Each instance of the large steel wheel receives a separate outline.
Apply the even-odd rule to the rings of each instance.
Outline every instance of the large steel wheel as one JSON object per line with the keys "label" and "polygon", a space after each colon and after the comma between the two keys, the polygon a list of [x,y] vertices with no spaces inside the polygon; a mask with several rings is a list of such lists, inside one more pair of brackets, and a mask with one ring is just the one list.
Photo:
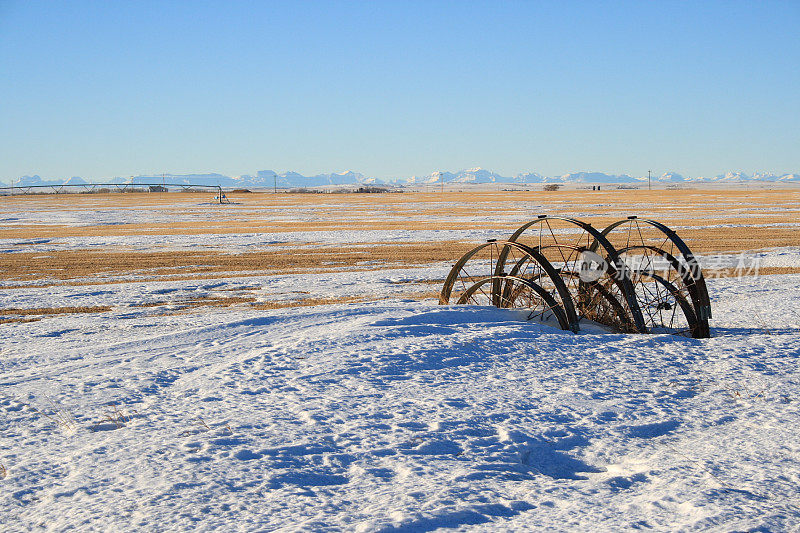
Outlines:
{"label": "large steel wheel", "polygon": [[512,309],[522,309],[528,312],[528,320],[534,320],[545,323],[556,324],[562,329],[569,330],[571,325],[562,305],[554,298],[552,294],[533,281],[513,276],[504,276],[500,278],[493,276],[479,281],[463,292],[456,303],[487,306],[492,305],[495,299],[491,294],[491,286],[499,281],[503,288],[498,307]]}
{"label": "large steel wheel", "polygon": [[676,286],[652,271],[636,270],[634,274],[634,285],[638,301],[650,333],[669,333],[692,337],[696,335],[699,325],[692,306],[687,298]]}
{"label": "large steel wheel", "polygon": [[[519,243],[504,241],[490,241],[469,251],[454,265],[445,281],[439,300],[440,304],[447,304],[451,302],[461,302],[468,303],[480,301],[482,305],[492,305],[498,307],[519,307],[523,292],[512,298],[511,293],[526,288],[536,304],[533,310],[537,314],[541,305],[553,305],[542,298],[541,292],[548,294],[560,310],[555,314],[564,315],[566,323],[560,325],[565,329],[577,331],[577,318],[571,296],[555,268],[536,250]],[[501,257],[508,258],[522,265],[513,276],[507,275],[499,264]],[[536,300],[535,293],[543,300]],[[526,284],[521,281],[531,282]]]}
{"label": "large steel wheel", "polygon": [[586,223],[571,218],[542,215],[520,227],[507,241],[489,241],[466,253],[450,271],[440,295],[440,304],[457,303],[529,310],[529,317],[544,321],[557,321],[560,327],[578,332],[579,320],[592,321],[618,332],[667,333],[703,338],[711,336],[708,321],[711,317],[710,299],[699,264],[684,241],[662,223],[633,217],[613,223],[601,232]]}
{"label": "large steel wheel", "polygon": [[[600,277],[613,276],[614,282],[605,286],[619,301],[632,321],[636,332],[647,333],[645,322],[636,300],[629,270],[625,264],[619,257],[616,250],[605,238],[600,231],[588,224],[572,218],[541,215],[535,219],[523,225],[510,237],[509,241],[525,244],[539,251],[555,268],[570,274],[579,272],[586,263],[586,252],[592,252],[604,265]],[[503,255],[498,263],[498,267],[502,269],[506,268],[507,257]],[[574,285],[580,284],[574,277],[566,276],[565,280]]]}
{"label": "large steel wheel", "polygon": [[[626,305],[626,298],[623,285],[619,282],[616,271],[601,259],[602,264],[591,267],[587,266],[588,261],[585,247],[578,247],[570,245],[551,245],[536,249],[544,254],[560,256],[563,260],[558,263],[558,273],[570,293],[579,320],[588,319],[624,332],[639,332],[634,319]],[[508,273],[512,276],[523,275],[526,258],[522,258]],[[538,282],[538,278],[531,279]]]}
{"label": "large steel wheel", "polygon": [[[630,270],[654,274],[675,287],[679,294],[690,303],[696,322],[691,332],[691,336],[697,338],[706,338],[710,336],[709,320],[711,316],[711,307],[706,285],[699,263],[685,242],[672,230],[659,222],[635,217],[629,217],[609,225],[602,233],[605,238],[616,248]],[[651,276],[639,276],[638,282],[656,283]],[[641,295],[643,290],[636,288],[637,295]],[[601,245],[595,242],[594,249],[598,249]]]}

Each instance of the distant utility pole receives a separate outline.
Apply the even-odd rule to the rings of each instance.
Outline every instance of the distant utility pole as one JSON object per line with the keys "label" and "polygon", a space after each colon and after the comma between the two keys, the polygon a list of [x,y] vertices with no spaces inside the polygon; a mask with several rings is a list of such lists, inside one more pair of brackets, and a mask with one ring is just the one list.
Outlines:
{"label": "distant utility pole", "polygon": [[274,194],[278,193],[277,192],[277,174],[274,174]]}
{"label": "distant utility pole", "polygon": [[441,191],[442,195],[444,191],[444,176],[442,172],[440,171],[439,171],[441,183]]}
{"label": "distant utility pole", "polygon": [[651,172],[652,171],[648,170],[648,189],[651,190],[652,190],[651,185]]}

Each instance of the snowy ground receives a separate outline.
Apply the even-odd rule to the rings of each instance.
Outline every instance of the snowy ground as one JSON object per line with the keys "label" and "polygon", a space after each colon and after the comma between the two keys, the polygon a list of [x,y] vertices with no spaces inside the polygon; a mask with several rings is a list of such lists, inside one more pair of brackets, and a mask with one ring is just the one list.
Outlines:
{"label": "snowy ground", "polygon": [[[207,280],[192,271],[172,280],[173,271],[115,271],[56,279],[36,274],[0,279],[0,320],[0,362],[0,531],[60,530],[225,530],[430,531],[441,527],[468,530],[721,530],[800,531],[800,368],[800,274],[709,280],[714,309],[711,339],[611,334],[587,328],[577,335],[523,320],[526,316],[492,308],[442,307],[429,297],[456,259],[443,251],[441,263],[422,265],[360,262],[323,272],[216,272]],[[367,243],[478,242],[504,234],[491,224],[517,224],[545,208],[533,202],[504,202],[500,211],[485,209],[454,216],[446,210],[463,208],[465,203],[429,201],[392,206],[319,198],[319,204],[210,206],[192,201],[177,205],[148,202],[125,207],[72,205],[74,197],[56,197],[0,207],[2,229],[24,228],[23,234],[0,239],[0,254],[133,250],[142,251],[211,249],[221,254]],[[751,237],[729,259],[755,261],[759,268],[800,268],[800,248],[790,239],[774,249]],[[261,304],[356,298],[370,301],[260,311],[249,305],[193,307],[186,302],[211,302],[230,298]],[[731,227],[730,219],[771,206],[731,204],[691,228]],[[119,232],[43,237],[30,228],[56,224],[66,228],[118,226]],[[586,219],[619,207],[610,197],[607,204],[547,204]],[[201,228],[204,234],[148,234],[147,225],[179,223]],[[394,229],[359,229],[355,223],[374,220],[402,222]],[[109,309],[102,313],[25,314],[26,310]],[[307,224],[261,232],[253,222]],[[797,222],[771,222],[763,216],[749,227],[791,227]],[[241,231],[215,233],[216,224],[247,223]],[[345,229],[319,231],[314,222],[339,222]],[[408,229],[411,221],[443,224],[442,228]],[[687,221],[684,204],[668,214]],[[443,227],[461,220],[471,222],[460,230]],[[701,261],[710,266],[719,258],[708,254]]]}
{"label": "snowy ground", "polygon": [[[53,316],[37,322],[0,325],[0,527],[3,531],[164,529],[422,531],[445,527],[475,530],[604,530],[635,529],[797,530],[800,519],[800,370],[797,363],[800,352],[800,275],[713,280],[709,286],[714,302],[713,339],[699,340],[657,335],[573,334],[528,322],[510,310],[442,306],[397,298],[381,302],[257,311],[241,308],[208,308],[171,316],[154,316],[145,309],[124,308],[124,300],[141,301],[163,289],[159,282],[104,286],[90,300],[115,306],[109,313]],[[3,307],[18,301],[76,299],[77,287],[3,291]],[[325,283],[344,294],[367,289],[347,285],[346,274],[333,274]],[[298,288],[304,280],[275,278],[271,292]],[[415,273],[400,271],[364,283],[413,279]]]}

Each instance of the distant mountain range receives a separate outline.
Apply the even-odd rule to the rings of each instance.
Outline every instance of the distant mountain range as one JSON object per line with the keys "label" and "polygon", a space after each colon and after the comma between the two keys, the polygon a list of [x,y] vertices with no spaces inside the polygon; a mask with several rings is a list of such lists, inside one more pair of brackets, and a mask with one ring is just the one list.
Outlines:
{"label": "distant mountain range", "polygon": [[[145,175],[122,178],[117,177],[105,180],[97,180],[92,183],[145,184],[171,183],[175,184],[218,185],[228,188],[260,188],[277,186],[281,188],[302,188],[349,185],[374,185],[405,186],[441,183],[485,184],[492,183],[527,184],[555,183],[616,184],[641,184],[647,182],[647,177],[634,177],[627,175],[606,174],[601,172],[579,172],[549,177],[534,172],[518,174],[514,177],[506,177],[479,167],[452,172],[435,172],[429,175],[390,179],[373,178],[351,171],[306,176],[290,171],[279,173],[269,170],[258,171],[255,175],[227,176],[215,173],[201,174],[185,174]],[[741,182],[800,182],[800,174],[781,174],[763,173],[747,174],[740,172],[730,172],[712,177],[685,177],[672,171],[652,177],[653,182],[674,184],[700,182],[734,183]],[[89,183],[78,176],[65,179],[46,179],[36,175],[26,176],[13,181],[14,186],[75,184]],[[3,183],[8,186],[13,184]]]}

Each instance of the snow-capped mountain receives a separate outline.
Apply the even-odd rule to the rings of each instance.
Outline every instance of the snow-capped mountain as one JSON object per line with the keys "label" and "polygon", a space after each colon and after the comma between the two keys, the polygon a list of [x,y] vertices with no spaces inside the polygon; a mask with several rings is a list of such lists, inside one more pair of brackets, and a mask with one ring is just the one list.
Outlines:
{"label": "snow-capped mountain", "polygon": [[781,175],[777,175],[772,173],[764,172],[754,173],[750,178],[752,180],[764,181],[773,182],[800,182],[800,174],[790,173]]}
{"label": "snow-capped mountain", "polygon": [[161,183],[174,184],[215,185],[225,185],[233,183],[234,179],[217,173],[209,173],[207,174],[198,174],[176,175],[171,174],[155,175],[145,175],[135,176],[125,179],[119,178],[115,178],[110,182],[115,183],[144,184],[157,184]]}
{"label": "snow-capped mountain", "polygon": [[611,175],[599,172],[578,172],[576,173],[571,173],[561,176],[560,180],[566,183],[605,183],[609,184],[628,183],[636,183],[641,181],[641,178],[636,178],[626,175]]}
{"label": "snow-capped mountain", "polygon": [[667,172],[657,176],[652,176],[652,181],[658,183],[678,183],[686,181],[686,178],[680,174],[673,172]]}
{"label": "snow-capped mountain", "polygon": [[[156,184],[161,183],[205,185],[217,185],[228,188],[269,188],[276,185],[281,188],[301,188],[358,185],[380,185],[403,186],[444,183],[457,184],[477,184],[500,183],[534,184],[545,183],[618,184],[647,183],[647,175],[638,177],[625,174],[608,174],[601,172],[575,172],[557,176],[547,176],[534,172],[520,173],[513,177],[503,176],[495,172],[478,167],[456,171],[438,171],[427,175],[384,179],[369,177],[354,171],[324,173],[308,176],[292,171],[278,173],[272,170],[260,170],[253,175],[227,176],[217,173],[193,174],[168,174],[142,175],[125,178],[96,179],[94,183]],[[690,177],[669,171],[651,178],[654,183],[728,183],[755,182],[800,183],[800,174],[795,173],[779,174],[764,172],[749,174],[739,171],[733,171],[711,177]],[[85,184],[85,180],[77,176],[66,179],[45,179],[37,175],[27,175],[13,181],[14,186]],[[1,183],[7,187],[12,183]]]}
{"label": "snow-capped mountain", "polygon": [[[38,175],[26,175],[12,181],[14,186],[30,186],[51,185],[74,184],[74,185],[87,183],[82,178],[75,176],[66,179],[46,179],[42,178]],[[8,186],[13,185],[9,181]],[[3,185],[7,185],[3,182],[0,182]]]}
{"label": "snow-capped mountain", "polygon": [[240,185],[254,187],[270,187],[276,185],[280,187],[315,187],[337,185],[366,184],[376,183],[376,178],[367,178],[363,174],[351,171],[320,174],[312,176],[307,176],[291,171],[280,173],[270,170],[262,170],[257,172],[255,177],[251,176],[241,176]]}
{"label": "snow-capped mountain", "polygon": [[696,177],[686,178],[686,181],[699,182],[704,182],[731,183],[757,181],[770,182],[800,182],[800,174],[790,173],[779,175],[768,172],[757,172],[752,174],[748,174],[740,171],[736,171],[718,175],[711,177],[704,177],[700,176]]}
{"label": "snow-capped mountain", "polygon": [[393,180],[392,183],[403,184],[428,184],[445,182],[446,183],[509,183],[517,181],[514,178],[506,177],[491,171],[478,167],[476,168],[466,169],[453,172],[443,172],[439,171],[423,176],[413,176],[410,178],[401,178],[397,180]]}
{"label": "snow-capped mountain", "polygon": [[529,172],[527,173],[521,173],[516,176],[515,181],[518,183],[528,184],[529,183],[533,184],[536,183],[543,183],[554,180],[553,178],[549,178],[538,173],[534,172]]}
{"label": "snow-capped mountain", "polygon": [[760,179],[736,170],[735,172],[728,172],[724,174],[720,174],[713,177],[702,177],[688,178],[688,181],[720,182],[738,182],[747,181],[751,179]]}

